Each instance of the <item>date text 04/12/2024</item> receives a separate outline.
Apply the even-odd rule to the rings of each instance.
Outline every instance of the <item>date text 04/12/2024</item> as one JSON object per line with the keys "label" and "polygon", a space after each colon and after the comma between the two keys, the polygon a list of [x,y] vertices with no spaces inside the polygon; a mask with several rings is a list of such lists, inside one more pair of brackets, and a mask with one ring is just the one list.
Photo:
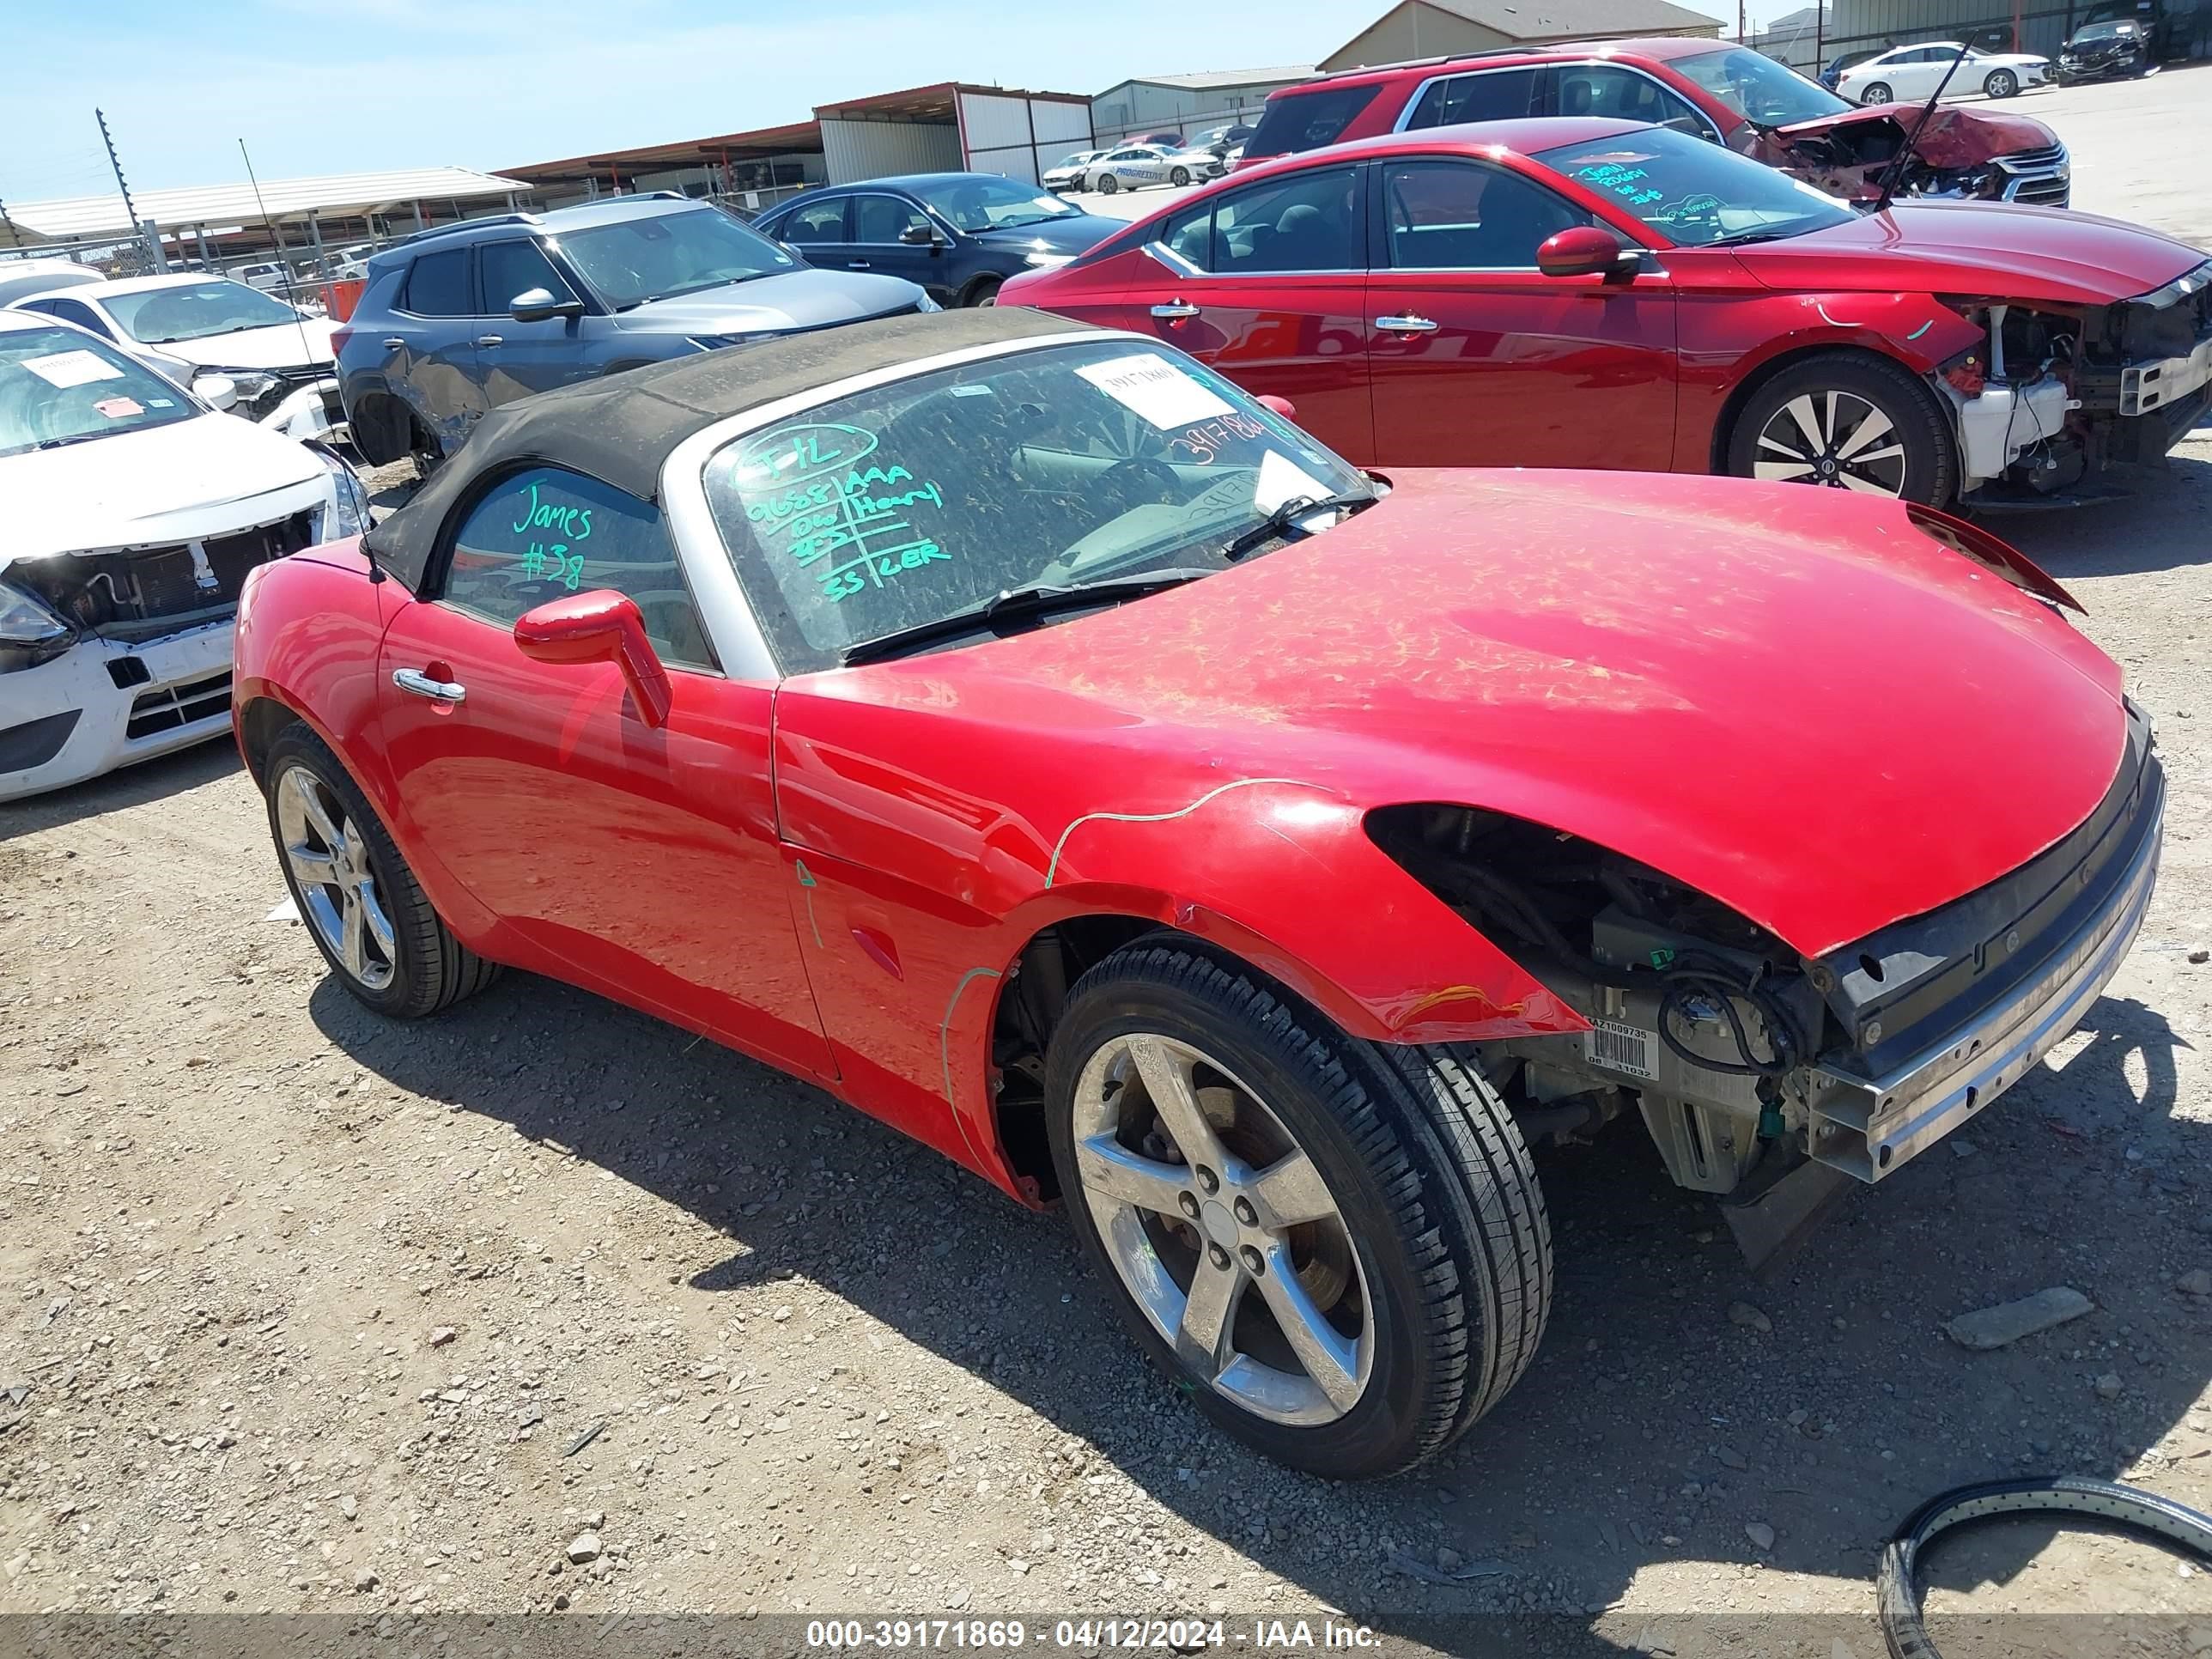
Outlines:
{"label": "date text 04/12/2024", "polygon": [[1383,1647],[1382,1638],[1369,1626],[1333,1620],[1266,1619],[1249,1620],[1106,1617],[1058,1620],[1051,1623],[1018,1619],[954,1619],[873,1620],[853,1618],[809,1620],[805,1635],[808,1649],[826,1651],[852,1650],[961,1650],[1011,1653],[1032,1645],[1065,1651],[1102,1654],[1131,1651],[1192,1653],[1225,1647],[1264,1656],[1332,1650],[1373,1653]]}

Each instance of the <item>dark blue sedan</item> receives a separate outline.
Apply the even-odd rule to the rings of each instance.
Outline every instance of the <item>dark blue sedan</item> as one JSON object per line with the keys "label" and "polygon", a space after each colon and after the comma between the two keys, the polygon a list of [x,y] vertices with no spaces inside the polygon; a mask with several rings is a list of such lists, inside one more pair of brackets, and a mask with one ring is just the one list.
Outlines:
{"label": "dark blue sedan", "polygon": [[877,179],[807,192],[761,216],[755,228],[789,246],[814,267],[895,276],[921,285],[943,305],[991,304],[1004,279],[1024,271],[1063,264],[1126,227],[1126,222],[1085,214],[1040,186],[990,173],[936,173]]}

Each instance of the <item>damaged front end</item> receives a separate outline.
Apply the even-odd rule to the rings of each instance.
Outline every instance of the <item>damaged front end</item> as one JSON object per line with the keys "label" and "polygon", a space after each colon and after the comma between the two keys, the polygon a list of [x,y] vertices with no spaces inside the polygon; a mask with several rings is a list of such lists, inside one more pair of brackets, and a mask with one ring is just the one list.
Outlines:
{"label": "damaged front end", "polygon": [[2062,499],[2110,468],[2157,465],[2212,407],[2212,259],[2155,290],[2115,304],[2074,307],[1947,297],[1946,302],[1984,330],[1984,343],[1945,362],[1936,381],[1954,406],[1960,441],[1962,499],[1981,506]]}
{"label": "damaged front end", "polygon": [[2123,763],[2099,809],[2055,847],[1989,886],[1844,947],[1808,957],[1725,905],[1625,856],[1528,822],[1464,806],[1430,804],[1387,807],[1369,815],[1369,834],[1393,860],[1582,1013],[1590,1028],[1577,1036],[1516,1038],[1479,1045],[1480,1061],[1532,1139],[1578,1139],[1630,1110],[1639,1115],[1678,1185],[1744,1203],[1810,1163],[1863,1182],[1879,1182],[1984,1109],[2071,1031],[2119,965],[2143,917],[2157,868],[2163,793],[2147,720],[2130,706]]}
{"label": "damaged front end", "polygon": [[1919,117],[1918,108],[1890,106],[1773,129],[1750,129],[1749,155],[1838,198],[1864,206],[1879,201],[1893,167],[1898,173],[1892,196],[1996,201],[2064,208],[2070,201],[2070,159],[2065,146],[2039,121],[1941,106],[1930,115],[1900,169],[1897,165]]}

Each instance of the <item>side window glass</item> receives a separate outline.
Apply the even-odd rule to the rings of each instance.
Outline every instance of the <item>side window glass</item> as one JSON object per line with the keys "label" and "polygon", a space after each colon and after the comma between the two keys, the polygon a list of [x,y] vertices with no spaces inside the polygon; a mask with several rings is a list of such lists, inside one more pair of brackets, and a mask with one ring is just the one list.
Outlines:
{"label": "side window glass", "polygon": [[419,255],[410,270],[402,307],[414,314],[428,317],[457,317],[472,314],[473,306],[467,280],[467,249],[455,249]]}
{"label": "side window glass", "polygon": [[1384,173],[1383,193],[1392,266],[1401,270],[1532,270],[1540,244],[1561,230],[1597,221],[1548,189],[1508,170],[1459,161],[1418,161],[1391,166]]}
{"label": "side window glass", "polygon": [[515,297],[533,289],[544,288],[560,300],[574,300],[574,292],[534,241],[525,239],[483,245],[479,250],[480,274],[486,307],[495,313],[504,313]]}
{"label": "side window glass", "polygon": [[638,605],[648,635],[668,666],[713,670],[717,665],[659,510],[601,482],[563,469],[540,466],[510,474],[471,509],[455,533],[441,599],[458,609],[506,629],[534,606],[571,592],[605,588],[624,593]]}
{"label": "side window glass", "polygon": [[1609,65],[1563,66],[1558,72],[1558,112],[1562,115],[1601,117],[1671,126],[1693,136],[1704,136],[1709,129],[1692,106],[1671,90],[1639,73]]}
{"label": "side window glass", "polygon": [[903,200],[885,195],[864,195],[853,199],[854,227],[852,240],[857,243],[884,245],[898,243],[901,234],[910,227],[929,228],[929,222],[921,210]]}
{"label": "side window glass", "polygon": [[75,301],[62,300],[52,302],[52,310],[54,315],[80,325],[104,337],[113,338],[112,332],[99,315],[88,306]]}
{"label": "side window glass", "polygon": [[1160,234],[1154,239],[1185,261],[1201,270],[1213,270],[1210,245],[1212,210],[1211,201],[1200,207],[1170,216],[1161,227]]}
{"label": "side window glass", "polygon": [[1346,271],[1364,269],[1358,209],[1358,172],[1353,167],[1330,167],[1300,173],[1216,200],[1210,269],[1218,273]]}
{"label": "side window glass", "polygon": [[847,201],[842,198],[831,201],[812,204],[796,210],[783,222],[781,240],[795,246],[844,241]]}
{"label": "side window glass", "polygon": [[1408,128],[1416,129],[1479,121],[1516,118],[1530,115],[1538,73],[1535,70],[1496,70],[1437,82],[1426,89],[1407,122]]}

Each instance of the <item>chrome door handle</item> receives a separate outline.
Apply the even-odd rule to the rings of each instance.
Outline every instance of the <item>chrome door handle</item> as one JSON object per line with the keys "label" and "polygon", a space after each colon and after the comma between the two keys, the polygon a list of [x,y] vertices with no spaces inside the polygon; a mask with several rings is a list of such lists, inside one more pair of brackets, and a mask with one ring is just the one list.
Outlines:
{"label": "chrome door handle", "polygon": [[496,347],[503,343],[503,337],[495,334],[489,334],[477,337],[475,342],[476,345],[481,348]]}
{"label": "chrome door handle", "polygon": [[1156,304],[1150,307],[1150,314],[1156,319],[1178,319],[1197,315],[1200,307],[1179,299],[1169,302]]}
{"label": "chrome door handle", "polygon": [[1440,325],[1436,321],[1408,313],[1401,315],[1380,317],[1376,319],[1375,326],[1384,331],[1399,333],[1425,333],[1437,331]]}
{"label": "chrome door handle", "polygon": [[855,270],[867,270],[871,268],[870,262],[864,260],[848,260],[848,269]]}
{"label": "chrome door handle", "polygon": [[459,683],[440,681],[413,669],[399,669],[392,673],[392,683],[401,691],[429,700],[451,704],[460,704],[465,700],[465,687]]}
{"label": "chrome door handle", "polygon": [[386,349],[402,349],[409,343],[404,337],[386,337],[380,343]]}

